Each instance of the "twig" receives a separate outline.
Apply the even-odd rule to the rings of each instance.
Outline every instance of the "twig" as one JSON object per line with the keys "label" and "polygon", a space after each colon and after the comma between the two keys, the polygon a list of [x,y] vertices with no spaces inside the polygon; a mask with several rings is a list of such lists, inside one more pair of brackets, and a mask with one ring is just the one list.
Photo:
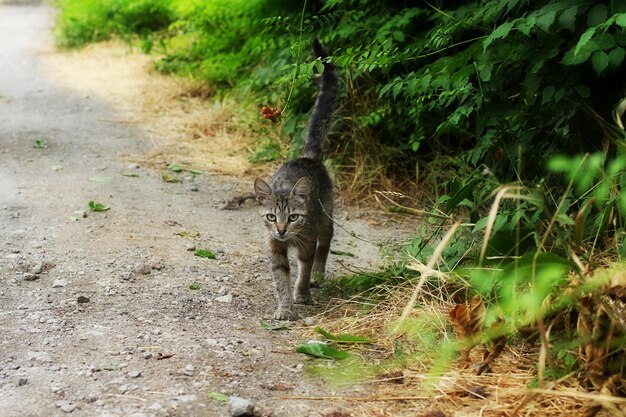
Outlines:
{"label": "twig", "polygon": [[346,401],[365,402],[388,401],[398,401],[419,400],[423,400],[432,399],[432,396],[409,396],[387,397],[379,397],[375,396],[365,397],[356,397],[328,396],[309,397],[303,396],[289,396],[287,397],[279,397],[279,399],[284,400],[301,400],[322,401],[326,400],[337,401]]}
{"label": "twig", "polygon": [[[394,333],[397,333],[408,316],[413,309],[417,299],[420,290],[424,284],[427,278],[431,275],[430,272],[426,272],[421,275],[420,280],[416,286],[409,301],[405,307],[400,319],[394,329]],[[458,221],[450,228],[436,248],[426,266],[426,271],[432,271],[434,268],[435,264],[439,259],[448,242],[449,242],[460,225]]]}

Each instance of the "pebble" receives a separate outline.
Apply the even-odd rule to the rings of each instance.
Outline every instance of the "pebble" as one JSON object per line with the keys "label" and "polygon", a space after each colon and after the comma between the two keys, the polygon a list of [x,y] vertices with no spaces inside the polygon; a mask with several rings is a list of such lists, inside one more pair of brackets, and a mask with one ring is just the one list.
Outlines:
{"label": "pebble", "polygon": [[184,375],[189,376],[193,376],[194,372],[194,368],[193,365],[189,364],[185,366],[181,372]]}
{"label": "pebble", "polygon": [[190,243],[186,245],[186,250],[189,251],[195,251],[196,249],[196,245],[192,243]]}
{"label": "pebble", "polygon": [[132,163],[128,165],[128,169],[139,169],[140,167],[140,165],[136,163]]}
{"label": "pebble", "polygon": [[138,378],[142,376],[142,372],[140,371],[131,371],[127,373],[130,378]]}
{"label": "pebble", "polygon": [[70,413],[76,410],[77,406],[76,404],[72,404],[70,401],[66,400],[59,400],[55,402],[56,407],[60,408],[63,412],[68,413]]}
{"label": "pebble", "polygon": [[215,299],[216,302],[225,303],[231,303],[233,300],[233,295],[231,294],[227,294],[216,298]]}
{"label": "pebble", "polygon": [[58,280],[54,280],[52,286],[54,288],[58,288],[65,287],[68,283],[69,282],[65,279],[56,279]]}
{"label": "pebble", "polygon": [[40,274],[43,272],[44,268],[43,263],[39,262],[37,264],[32,267],[30,272],[33,274]]}
{"label": "pebble", "polygon": [[40,278],[39,275],[32,273],[24,273],[23,278],[26,281],[34,281],[39,279]]}
{"label": "pebble", "polygon": [[73,214],[77,217],[82,218],[86,218],[87,216],[87,212],[84,210],[77,210],[76,212],[75,210]]}
{"label": "pebble", "polygon": [[197,400],[197,396],[194,394],[189,394],[185,395],[180,395],[176,397],[176,399],[178,402],[185,403],[195,401]]}
{"label": "pebble", "polygon": [[193,192],[197,192],[199,189],[197,185],[193,184],[192,184],[188,186],[188,190]]}
{"label": "pebble", "polygon": [[93,392],[89,392],[86,397],[86,401],[90,403],[96,402],[99,398],[100,396],[98,392],[97,392],[91,391]]}
{"label": "pebble", "polygon": [[77,297],[77,303],[81,304],[85,303],[89,303],[90,301],[91,300],[87,297],[82,295]]}
{"label": "pebble", "polygon": [[310,316],[303,319],[304,324],[307,326],[313,326],[317,324],[318,324],[319,320],[318,318],[314,316]]}
{"label": "pebble", "polygon": [[250,400],[243,398],[235,396],[231,396],[229,399],[229,408],[230,416],[235,417],[239,417],[254,416],[254,404]]}
{"label": "pebble", "polygon": [[147,275],[151,273],[151,267],[148,265],[144,263],[138,263],[133,267],[133,272],[143,275]]}
{"label": "pebble", "polygon": [[20,378],[18,381],[17,386],[24,386],[28,384],[28,379],[24,378]]}

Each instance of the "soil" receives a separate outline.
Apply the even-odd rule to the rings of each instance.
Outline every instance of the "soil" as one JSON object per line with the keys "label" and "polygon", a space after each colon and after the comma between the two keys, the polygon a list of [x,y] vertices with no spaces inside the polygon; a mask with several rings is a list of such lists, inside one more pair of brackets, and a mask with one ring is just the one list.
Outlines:
{"label": "soil", "polygon": [[[234,212],[220,209],[228,199],[251,189],[250,177],[222,175],[217,168],[198,175],[188,172],[173,173],[181,182],[165,182],[162,177],[164,166],[147,162],[169,139],[160,137],[161,129],[147,129],[140,123],[123,122],[137,113],[125,98],[133,91],[132,74],[121,73],[114,78],[127,81],[126,97],[107,100],[92,91],[107,91],[107,80],[85,74],[104,70],[115,73],[116,66],[66,69],[77,63],[71,54],[54,53],[52,34],[54,10],[38,4],[0,4],[0,280],[0,416],[230,416],[227,402],[211,398],[212,391],[245,398],[254,403],[257,415],[286,416],[319,416],[351,406],[331,400],[312,401],[305,398],[337,395],[338,389],[306,374],[308,358],[295,353],[294,346],[303,340],[302,321],[292,323],[293,330],[271,331],[262,328],[259,321],[271,319],[275,305],[263,243],[263,230],[251,203]],[[355,258],[331,255],[328,266],[330,277],[347,273],[345,266],[372,268],[379,262],[377,247],[356,239],[339,228],[333,247],[355,254]],[[349,229],[370,238],[392,233],[388,230],[374,229],[351,211],[339,208],[339,221]],[[297,307],[302,317],[311,317],[324,309],[318,305]],[[209,249],[216,254],[215,260],[194,256],[194,249]],[[111,207],[106,211],[92,211],[87,204],[92,201]],[[351,396],[366,388],[350,387]]]}

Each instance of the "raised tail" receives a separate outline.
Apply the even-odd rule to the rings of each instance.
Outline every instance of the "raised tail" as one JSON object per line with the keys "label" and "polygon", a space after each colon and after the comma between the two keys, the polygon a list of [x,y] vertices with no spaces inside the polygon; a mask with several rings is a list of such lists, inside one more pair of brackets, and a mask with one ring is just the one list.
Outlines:
{"label": "raised tail", "polygon": [[[324,69],[321,79],[318,93],[309,125],[308,133],[302,156],[308,158],[316,160],[322,160],[323,156],[322,143],[330,125],[334,104],[338,91],[338,78],[335,65],[326,60],[323,61]],[[318,39],[314,39],[312,44],[315,57],[325,59],[328,55],[321,45]]]}

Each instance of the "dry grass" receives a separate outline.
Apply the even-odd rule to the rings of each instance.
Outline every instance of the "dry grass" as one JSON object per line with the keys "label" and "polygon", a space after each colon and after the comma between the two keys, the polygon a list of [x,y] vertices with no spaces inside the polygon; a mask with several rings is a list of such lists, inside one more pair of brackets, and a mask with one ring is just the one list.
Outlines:
{"label": "dry grass", "polygon": [[[570,375],[557,382],[545,382],[543,389],[532,389],[539,353],[539,344],[520,340],[507,347],[491,366],[491,372],[476,376],[473,365],[482,362],[482,349],[475,348],[471,355],[472,365],[454,363],[440,376],[434,377],[431,373],[439,347],[427,339],[428,330],[436,329],[440,340],[449,340],[452,332],[447,313],[454,305],[451,294],[445,294],[445,288],[425,289],[418,298],[419,308],[411,311],[409,326],[422,326],[430,322],[430,329],[416,327],[411,330],[399,333],[393,331],[402,313],[402,308],[409,300],[415,284],[408,282],[399,287],[380,288],[379,292],[388,292],[385,301],[371,304],[359,296],[347,301],[330,300],[327,309],[319,317],[323,327],[332,333],[346,333],[374,338],[375,344],[359,346],[356,351],[368,365],[360,373],[361,383],[368,395],[335,398],[346,404],[351,416],[422,416],[426,417],[455,416],[614,416],[606,408],[594,414],[588,414],[603,401],[626,405],[626,399],[588,392],[574,376]],[[393,353],[400,343],[411,359],[407,361],[394,360]],[[309,338],[317,335],[308,329],[303,329]],[[297,400],[316,400],[316,398],[298,397]],[[332,381],[334,375],[330,370],[326,376]]]}
{"label": "dry grass", "polygon": [[240,122],[240,114],[246,111],[231,101],[206,100],[213,94],[211,90],[194,81],[159,74],[152,70],[155,58],[135,51],[120,41],[108,41],[88,46],[78,51],[49,53],[44,56],[48,68],[52,69],[48,75],[53,81],[84,96],[109,103],[114,107],[117,121],[135,126],[141,130],[141,135],[149,138],[142,155],[125,155],[130,160],[140,162],[145,165],[163,167],[173,161],[192,168],[238,176],[254,174],[255,169],[247,160],[249,145],[253,139],[249,128]]}

